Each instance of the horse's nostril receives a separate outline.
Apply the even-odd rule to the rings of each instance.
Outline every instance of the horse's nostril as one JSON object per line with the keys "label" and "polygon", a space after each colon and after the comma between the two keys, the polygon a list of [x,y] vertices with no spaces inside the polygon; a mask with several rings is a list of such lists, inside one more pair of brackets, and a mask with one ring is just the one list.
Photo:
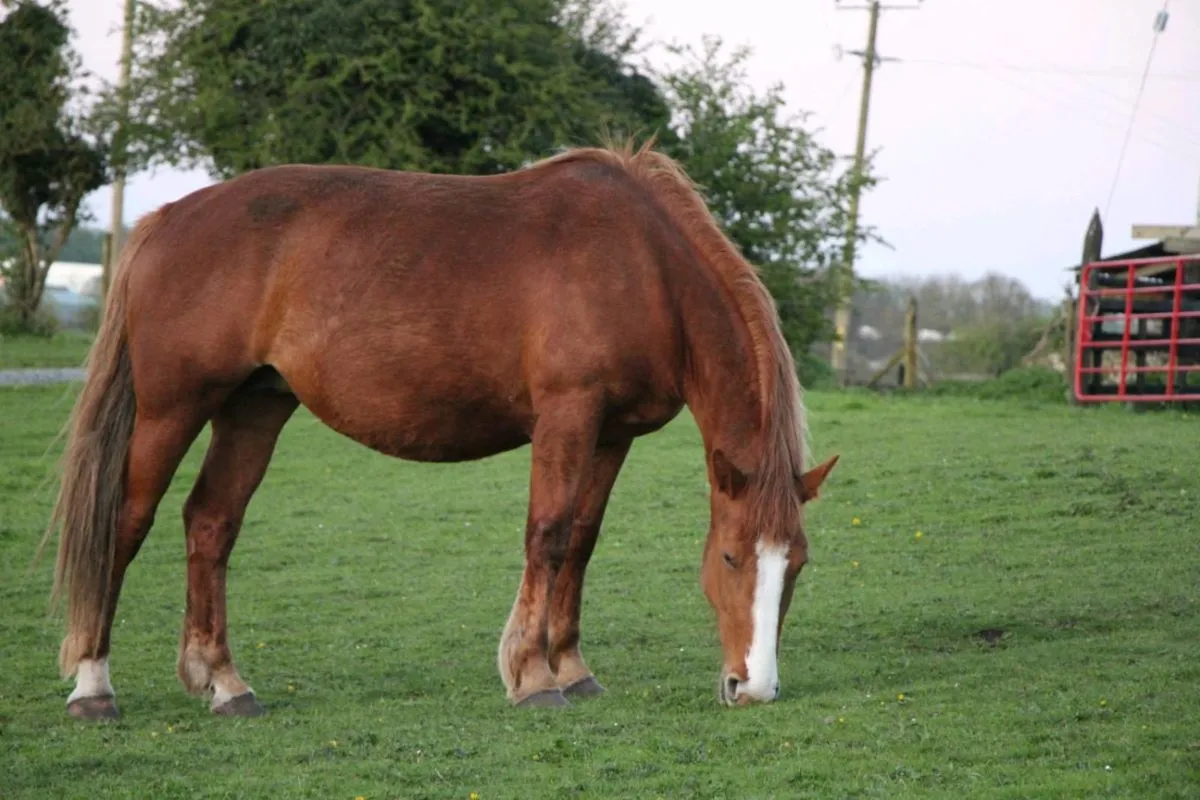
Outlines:
{"label": "horse's nostril", "polygon": [[740,682],[740,680],[735,676],[730,676],[726,678],[725,687],[725,696],[727,701],[732,702],[737,699],[737,692]]}

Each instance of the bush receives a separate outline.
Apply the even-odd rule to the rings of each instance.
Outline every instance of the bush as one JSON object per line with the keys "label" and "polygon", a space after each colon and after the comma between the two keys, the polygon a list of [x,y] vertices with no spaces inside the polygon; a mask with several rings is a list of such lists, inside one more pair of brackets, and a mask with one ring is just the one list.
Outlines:
{"label": "bush", "polygon": [[940,372],[948,373],[974,373],[999,376],[1019,366],[1022,360],[1039,341],[1047,321],[1038,315],[1019,319],[991,319],[955,330],[954,338],[939,345],[935,361]]}
{"label": "bush", "polygon": [[806,389],[828,389],[836,387],[836,376],[828,361],[810,352],[801,352],[797,357],[797,369],[801,385]]}
{"label": "bush", "polygon": [[939,382],[930,389],[931,394],[943,396],[959,396],[990,400],[1017,400],[1039,403],[1066,403],[1068,385],[1063,375],[1049,368],[1035,366],[1012,369],[993,379],[984,381],[958,381],[948,380]]}
{"label": "bush", "polygon": [[79,328],[89,333],[96,333],[100,325],[102,314],[101,304],[97,304],[87,306],[80,310],[77,316],[76,322]]}
{"label": "bush", "polygon": [[58,323],[54,315],[43,309],[38,310],[28,325],[23,324],[17,311],[4,304],[0,304],[0,336],[6,336],[29,335],[46,338],[52,338],[58,330]]}

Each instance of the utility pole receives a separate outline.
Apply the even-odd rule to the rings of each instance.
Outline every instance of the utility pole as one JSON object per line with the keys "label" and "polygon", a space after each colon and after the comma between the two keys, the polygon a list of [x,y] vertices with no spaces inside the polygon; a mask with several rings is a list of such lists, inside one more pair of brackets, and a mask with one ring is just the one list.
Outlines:
{"label": "utility pole", "polygon": [[112,270],[119,256],[122,244],[124,192],[126,175],[125,162],[125,141],[129,109],[128,87],[130,78],[135,5],[136,0],[125,0],[118,90],[120,116],[113,143],[113,154],[116,165],[112,190],[110,242],[102,270],[102,292],[106,298],[111,278]]}
{"label": "utility pole", "polygon": [[[864,68],[852,175],[853,179],[847,227],[847,235],[839,284],[840,296],[835,316],[836,337],[831,349],[831,366],[840,384],[845,385],[848,379],[847,346],[849,339],[852,310],[856,240],[858,233],[859,210],[872,82],[875,68],[883,60],[878,56],[876,42],[879,18],[884,7],[879,0],[872,0],[867,8],[869,15],[867,44],[865,51],[848,51],[862,57]],[[842,6],[839,1],[838,10],[861,10],[863,6]],[[913,9],[917,6],[889,6],[888,9]]]}

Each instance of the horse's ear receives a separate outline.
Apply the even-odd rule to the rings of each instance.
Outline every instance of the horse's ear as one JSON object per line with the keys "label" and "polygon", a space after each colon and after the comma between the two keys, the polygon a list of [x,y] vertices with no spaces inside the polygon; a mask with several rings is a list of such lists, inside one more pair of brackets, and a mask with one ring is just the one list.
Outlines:
{"label": "horse's ear", "polygon": [[802,503],[806,503],[818,497],[820,487],[839,459],[840,455],[835,455],[822,464],[806,472],[797,482],[797,490]]}
{"label": "horse's ear", "polygon": [[748,484],[748,477],[732,463],[722,450],[717,449],[712,452],[712,466],[715,485],[722,493],[734,499],[740,496]]}

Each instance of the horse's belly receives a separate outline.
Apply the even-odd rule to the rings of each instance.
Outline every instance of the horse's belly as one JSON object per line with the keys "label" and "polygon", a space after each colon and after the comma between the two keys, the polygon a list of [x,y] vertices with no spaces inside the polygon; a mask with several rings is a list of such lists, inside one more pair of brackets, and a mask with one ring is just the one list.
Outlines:
{"label": "horse's belly", "polygon": [[480,459],[516,448],[529,442],[525,427],[512,415],[477,408],[447,405],[436,408],[413,409],[399,404],[392,414],[378,415],[368,419],[364,417],[327,420],[332,428],[380,453],[409,460],[428,462],[453,462]]}
{"label": "horse's belly", "polygon": [[380,431],[370,431],[355,437],[371,448],[388,455],[409,460],[427,462],[457,462],[484,458],[523,446],[530,441],[524,430],[500,421],[476,418],[446,426],[445,420],[412,429],[398,428]]}
{"label": "horse's belly", "polygon": [[531,415],[520,398],[506,398],[478,387],[440,385],[428,380],[422,382],[414,376],[368,376],[362,373],[347,381],[345,374],[306,386],[303,381],[288,380],[300,401],[330,428],[372,449],[388,455],[413,461],[448,462],[480,459],[528,444]]}

